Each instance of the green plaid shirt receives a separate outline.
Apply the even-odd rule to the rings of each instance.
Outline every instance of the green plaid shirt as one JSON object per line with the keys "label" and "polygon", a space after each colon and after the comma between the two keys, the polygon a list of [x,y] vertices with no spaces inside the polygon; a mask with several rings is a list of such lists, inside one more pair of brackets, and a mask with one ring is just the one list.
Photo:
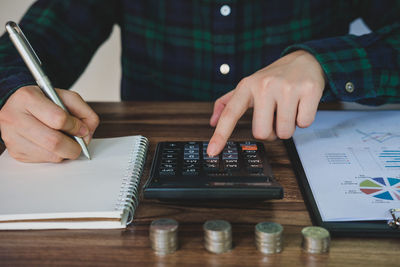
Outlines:
{"label": "green plaid shirt", "polygon": [[[122,68],[121,95],[123,100],[212,100],[233,89],[241,79],[268,65],[283,55],[298,49],[304,49],[313,54],[320,63],[328,80],[323,100],[355,101],[374,105],[398,100],[400,95],[400,1],[388,0],[373,1],[369,0],[287,0],[118,0],[38,0],[27,12],[19,24],[44,63],[44,67],[54,86],[68,89],[84,70],[96,50],[108,37],[115,23],[121,28],[122,40]],[[14,90],[22,86],[35,83],[7,36],[0,37],[0,107]],[[349,23],[358,17],[362,17],[371,30],[371,34],[357,37],[348,34]],[[222,74],[219,67],[224,64],[229,65],[229,72]]]}

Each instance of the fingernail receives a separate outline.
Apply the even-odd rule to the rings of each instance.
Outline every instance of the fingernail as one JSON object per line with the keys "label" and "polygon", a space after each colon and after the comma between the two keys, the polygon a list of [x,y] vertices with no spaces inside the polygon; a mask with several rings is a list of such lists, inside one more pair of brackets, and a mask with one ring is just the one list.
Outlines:
{"label": "fingernail", "polygon": [[210,125],[214,127],[215,126],[214,119],[215,115],[213,114],[210,119],[209,124],[210,122]]}
{"label": "fingernail", "polygon": [[90,141],[91,136],[89,135],[85,135],[87,136],[83,137],[83,139],[86,145],[88,145]]}
{"label": "fingernail", "polygon": [[87,136],[89,133],[89,129],[84,125],[82,125],[79,130],[78,135],[82,137]]}
{"label": "fingernail", "polygon": [[216,155],[217,146],[214,142],[210,142],[212,143],[209,143],[207,150],[207,154],[212,157]]}

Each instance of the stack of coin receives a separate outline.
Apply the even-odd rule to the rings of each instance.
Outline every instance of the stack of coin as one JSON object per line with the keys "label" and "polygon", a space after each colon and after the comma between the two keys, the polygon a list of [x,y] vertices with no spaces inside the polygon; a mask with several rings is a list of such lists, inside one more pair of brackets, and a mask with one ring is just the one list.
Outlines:
{"label": "stack of coin", "polygon": [[150,226],[150,240],[152,249],[157,253],[155,254],[163,255],[172,253],[176,251],[178,246],[177,231],[178,233],[178,222],[172,219],[159,219],[152,222]]}
{"label": "stack of coin", "polygon": [[329,232],[325,228],[313,226],[309,226],[311,227],[306,227],[302,229],[303,240],[302,243],[302,247],[306,252],[311,253],[324,253],[329,251],[330,241],[330,236]]}
{"label": "stack of coin", "polygon": [[282,251],[282,236],[283,228],[281,224],[270,222],[260,222],[255,227],[255,241],[257,249],[261,252],[265,254],[269,254],[278,253]]}
{"label": "stack of coin", "polygon": [[205,222],[203,226],[204,232],[204,242],[205,248],[209,251],[214,253],[219,254],[229,251],[232,247],[232,229],[230,223],[226,221],[222,220],[210,220]]}

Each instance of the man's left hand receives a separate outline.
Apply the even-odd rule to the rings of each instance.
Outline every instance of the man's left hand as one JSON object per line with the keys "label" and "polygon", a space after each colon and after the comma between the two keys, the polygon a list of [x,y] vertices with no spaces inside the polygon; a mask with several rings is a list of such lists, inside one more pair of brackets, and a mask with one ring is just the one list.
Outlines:
{"label": "man's left hand", "polygon": [[237,122],[248,108],[254,107],[253,115],[252,130],[254,138],[262,140],[273,140],[277,137],[283,139],[289,138],[293,135],[296,125],[303,128],[310,126],[314,119],[325,85],[325,75],[318,61],[309,53],[303,50],[298,50],[283,57],[266,67],[241,80],[235,89],[222,96],[215,102],[213,114],[210,120],[210,125],[216,128],[208,146],[207,153],[213,156],[219,154],[223,149]]}

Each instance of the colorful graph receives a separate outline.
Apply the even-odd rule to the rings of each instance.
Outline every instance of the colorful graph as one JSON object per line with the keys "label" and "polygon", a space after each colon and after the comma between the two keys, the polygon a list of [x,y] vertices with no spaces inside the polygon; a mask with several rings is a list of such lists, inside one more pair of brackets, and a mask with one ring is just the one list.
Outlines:
{"label": "colorful graph", "polygon": [[396,150],[382,150],[378,155],[379,159],[384,167],[388,169],[394,170],[395,169],[400,169],[400,150],[398,149],[394,149]]}
{"label": "colorful graph", "polygon": [[400,200],[400,178],[382,177],[377,177],[375,178],[371,178],[363,180],[360,184],[360,191],[366,194],[379,199],[388,200]]}

